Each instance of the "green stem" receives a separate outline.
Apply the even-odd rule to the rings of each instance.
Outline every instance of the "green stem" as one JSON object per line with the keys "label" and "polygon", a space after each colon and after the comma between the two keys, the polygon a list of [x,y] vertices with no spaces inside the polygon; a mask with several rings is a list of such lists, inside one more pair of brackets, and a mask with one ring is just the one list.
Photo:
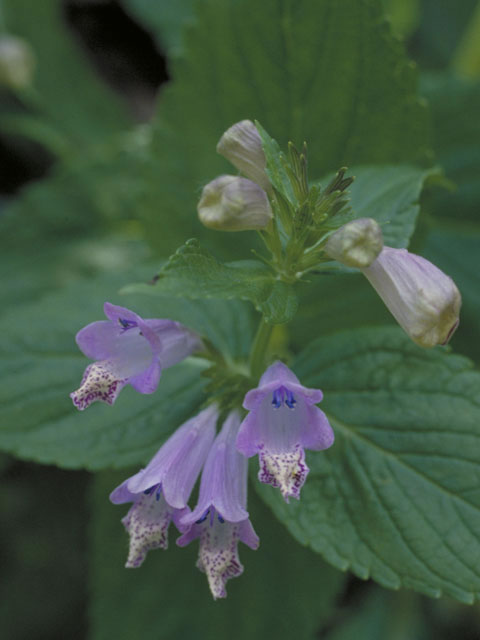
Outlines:
{"label": "green stem", "polygon": [[256,380],[260,377],[264,370],[266,364],[265,359],[266,353],[269,345],[271,334],[273,329],[273,325],[266,322],[262,316],[260,321],[252,347],[250,358],[250,369],[252,377]]}

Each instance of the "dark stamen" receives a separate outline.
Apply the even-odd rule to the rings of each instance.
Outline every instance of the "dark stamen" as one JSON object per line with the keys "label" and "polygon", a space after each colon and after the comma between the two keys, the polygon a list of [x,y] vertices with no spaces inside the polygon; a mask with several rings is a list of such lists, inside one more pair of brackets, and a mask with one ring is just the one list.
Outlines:
{"label": "dark stamen", "polygon": [[196,524],[200,524],[204,522],[207,518],[210,511],[210,509],[207,509],[206,511],[200,519],[196,521]]}

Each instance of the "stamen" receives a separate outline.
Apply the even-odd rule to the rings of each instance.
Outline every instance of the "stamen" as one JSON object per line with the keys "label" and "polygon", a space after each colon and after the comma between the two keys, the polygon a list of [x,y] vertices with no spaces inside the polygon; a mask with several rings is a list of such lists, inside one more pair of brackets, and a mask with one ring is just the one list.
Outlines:
{"label": "stamen", "polygon": [[292,392],[288,389],[282,385],[282,386],[275,390],[272,395],[272,404],[276,410],[284,404],[291,409],[295,408],[296,401],[294,396]]}
{"label": "stamen", "polygon": [[211,508],[207,509],[200,519],[196,521],[196,524],[200,524],[204,522],[207,518],[209,513],[210,513],[210,509]]}
{"label": "stamen", "polygon": [[282,405],[283,401],[283,387],[280,387],[273,392],[273,396],[272,405],[277,409]]}
{"label": "stamen", "polygon": [[137,322],[130,320],[122,318],[119,318],[119,323],[125,331],[129,329],[137,326]]}
{"label": "stamen", "polygon": [[286,389],[286,395],[285,402],[287,406],[291,409],[293,409],[296,403],[296,401],[293,394],[290,390]]}

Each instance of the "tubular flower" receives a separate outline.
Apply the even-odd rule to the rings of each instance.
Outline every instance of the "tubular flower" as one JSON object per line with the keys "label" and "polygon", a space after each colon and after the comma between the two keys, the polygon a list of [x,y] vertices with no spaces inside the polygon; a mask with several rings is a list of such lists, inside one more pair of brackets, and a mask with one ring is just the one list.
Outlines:
{"label": "tubular flower", "polygon": [[70,394],[74,404],[79,410],[83,410],[97,400],[112,405],[123,387],[129,383],[139,392],[145,394],[153,393],[158,385],[162,369],[174,365],[202,347],[200,337],[177,322],[164,319],[143,319],[132,311],[106,302],[103,309],[108,320],[91,323],[79,331],[76,337],[76,342],[83,353],[88,357],[97,361],[87,367],[79,389]]}
{"label": "tubular flower", "polygon": [[259,186],[250,180],[236,176],[222,175],[207,184],[204,188],[197,208],[200,221],[207,227],[224,231],[236,231],[264,229],[273,217],[272,211],[266,194]]}
{"label": "tubular flower", "polygon": [[200,541],[197,568],[206,573],[213,599],[226,597],[225,583],[231,578],[239,576],[243,571],[238,554],[238,542],[241,541],[253,549],[258,548],[259,540],[251,524],[246,510],[247,494],[247,460],[235,450],[235,441],[241,421],[237,411],[232,411],[227,418],[209,453],[202,475],[198,503],[193,512],[180,518],[180,526],[188,530],[176,541],[179,546],[185,546],[198,537]]}
{"label": "tubular flower", "polygon": [[148,551],[158,548],[166,549],[168,545],[168,530],[171,520],[182,531],[180,519],[190,512],[187,502],[214,439],[218,414],[217,405],[212,405],[182,425],[164,444],[146,467],[125,481],[111,493],[110,500],[115,504],[133,502],[132,507],[122,521],[130,536],[130,547],[126,566],[132,568],[140,566],[145,558]]}
{"label": "tubular flower", "polygon": [[248,120],[243,120],[236,123],[224,132],[217,145],[217,152],[227,159],[240,171],[248,178],[257,184],[267,192],[271,187],[270,182],[265,171],[266,164],[266,160],[262,145],[262,141],[257,129],[252,121]]}
{"label": "tubular flower", "polygon": [[385,247],[377,258],[369,267],[361,269],[396,320],[413,341],[423,347],[432,347],[438,344],[446,344],[459,324],[459,314],[461,303],[461,296],[453,280],[434,265],[425,259],[406,250]]}
{"label": "tubular flower", "polygon": [[258,476],[260,481],[279,488],[286,501],[291,497],[299,498],[301,490],[309,470],[306,464],[304,449],[322,450],[332,446],[334,439],[334,435],[326,416],[315,404],[322,400],[323,395],[320,390],[304,388],[298,379],[286,365],[278,361],[268,368],[260,379],[258,388],[251,390],[246,394],[243,406],[249,413],[242,423],[236,442],[237,449],[247,457],[259,454],[260,471]]}

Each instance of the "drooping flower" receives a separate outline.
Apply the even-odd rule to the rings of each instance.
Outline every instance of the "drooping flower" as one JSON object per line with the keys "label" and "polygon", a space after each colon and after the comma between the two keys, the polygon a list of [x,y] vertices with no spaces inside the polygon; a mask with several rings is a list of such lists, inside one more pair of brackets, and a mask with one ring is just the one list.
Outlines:
{"label": "drooping flower", "polygon": [[177,541],[178,546],[185,546],[198,537],[200,541],[197,567],[206,574],[214,599],[226,597],[225,583],[231,578],[239,576],[243,571],[238,554],[238,542],[241,541],[254,550],[258,547],[259,541],[250,521],[246,510],[247,496],[247,460],[234,447],[241,420],[238,411],[232,411],[228,416],[208,455],[202,475],[198,503],[192,513],[182,516],[179,524],[188,529]]}
{"label": "drooping flower", "polygon": [[380,253],[383,247],[383,237],[381,229],[379,225],[374,219],[368,218],[359,218],[344,225],[333,234],[329,238],[325,245],[324,250],[330,257],[347,266],[358,268],[368,267],[377,257]]}
{"label": "drooping flower", "polygon": [[187,502],[214,439],[218,414],[217,405],[212,405],[182,425],[164,444],[146,467],[125,481],[111,493],[110,499],[115,505],[133,501],[132,507],[122,521],[130,536],[130,546],[126,566],[131,568],[140,566],[145,558],[148,551],[158,548],[166,549],[168,544],[168,529],[172,519],[179,530],[183,530],[179,520],[190,512]]}
{"label": "drooping flower", "polygon": [[291,497],[299,498],[301,490],[309,470],[305,460],[304,449],[321,450],[330,447],[334,440],[334,435],[326,416],[315,404],[322,400],[323,395],[320,390],[303,387],[293,372],[283,362],[277,361],[266,370],[260,380],[258,388],[251,390],[246,394],[243,407],[250,412],[241,424],[236,443],[237,449],[248,458],[258,453],[260,466],[258,477],[260,481],[279,488],[286,501]]}
{"label": "drooping flower", "polygon": [[107,302],[103,307],[108,320],[93,322],[79,331],[76,337],[76,342],[83,353],[88,357],[97,361],[87,367],[79,389],[70,394],[74,404],[79,410],[83,410],[97,400],[112,405],[123,387],[127,384],[131,385],[139,392],[145,394],[153,393],[158,385],[162,369],[169,367],[181,361],[203,345],[196,334],[177,322],[165,319],[143,319],[135,313],[127,309]]}
{"label": "drooping flower", "polygon": [[207,227],[224,231],[239,231],[264,229],[271,220],[273,215],[266,193],[256,184],[250,180],[236,176],[222,175],[213,180],[204,187],[197,208],[200,220]]}
{"label": "drooping flower", "polygon": [[272,188],[265,170],[266,164],[266,160],[262,145],[261,137],[256,127],[252,121],[248,120],[243,120],[236,123],[224,132],[217,145],[217,152],[227,159],[240,171],[248,178],[260,186],[263,190],[268,191]]}
{"label": "drooping flower", "polygon": [[427,260],[404,249],[384,248],[377,259],[368,267],[362,270],[396,320],[413,341],[423,347],[432,347],[438,344],[446,344],[453,334],[459,323],[459,313],[461,305],[461,295],[452,279]]}

